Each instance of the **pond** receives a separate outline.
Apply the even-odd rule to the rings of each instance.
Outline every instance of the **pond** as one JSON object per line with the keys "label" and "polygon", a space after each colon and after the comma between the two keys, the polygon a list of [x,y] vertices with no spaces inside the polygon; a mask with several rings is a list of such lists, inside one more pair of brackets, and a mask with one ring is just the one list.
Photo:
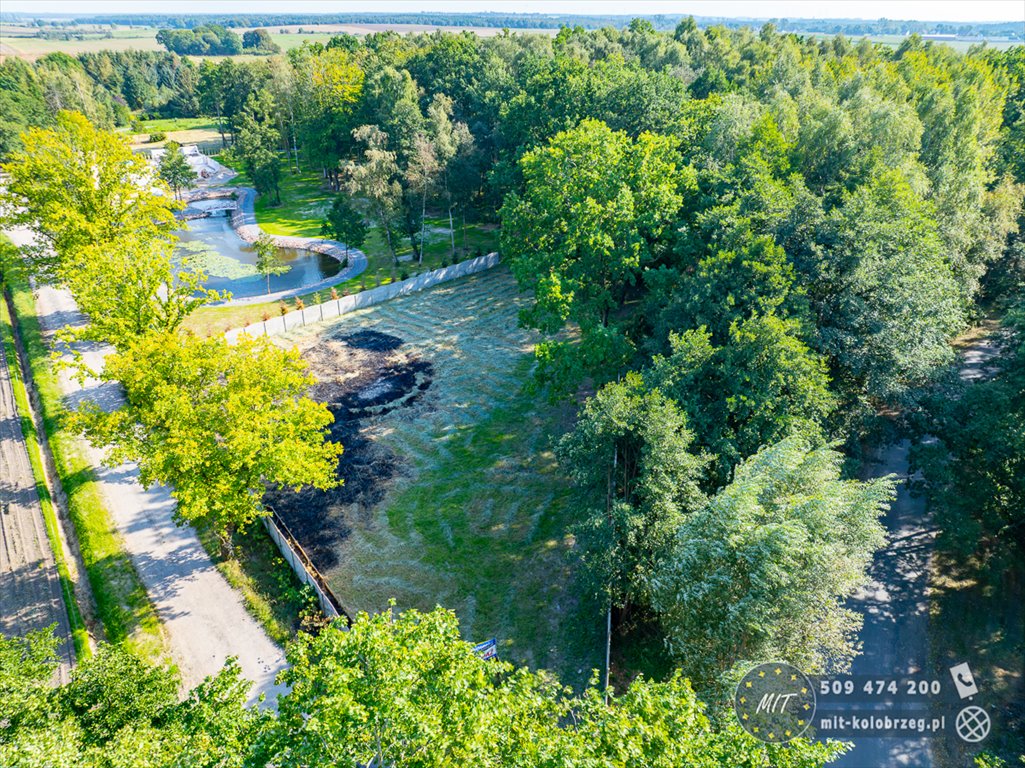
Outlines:
{"label": "pond", "polygon": [[[231,292],[233,298],[255,297],[267,293],[267,278],[256,271],[256,254],[253,246],[243,241],[231,227],[230,218],[224,215],[215,215],[189,221],[187,230],[179,230],[178,257],[189,262],[194,268],[202,269],[208,276],[205,287],[215,290]],[[333,257],[300,249],[278,248],[279,256],[292,268],[284,274],[270,276],[270,292],[298,289],[337,275],[343,266]]]}

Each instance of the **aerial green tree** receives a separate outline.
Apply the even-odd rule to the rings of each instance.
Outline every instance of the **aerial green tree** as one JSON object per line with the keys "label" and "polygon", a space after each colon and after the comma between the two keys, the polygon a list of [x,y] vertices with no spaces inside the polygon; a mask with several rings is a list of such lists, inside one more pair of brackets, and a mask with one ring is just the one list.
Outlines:
{"label": "aerial green tree", "polygon": [[[242,678],[238,665],[232,660],[216,675],[206,679],[179,702],[177,676],[170,668],[146,665],[120,646],[101,644],[93,657],[79,660],[69,683],[55,688],[52,683],[58,659],[52,630],[18,638],[0,637],[0,692],[4,697],[4,719],[0,726],[0,764],[14,768],[44,768],[48,766],[169,768],[185,765],[207,768],[224,765],[239,768],[268,716],[257,708],[245,706],[251,684]],[[28,713],[6,680],[14,682],[20,691],[30,690],[35,709]]]}
{"label": "aerial green tree", "polygon": [[757,315],[731,325],[726,342],[720,347],[712,343],[711,334],[704,328],[670,335],[670,355],[656,356],[644,374],[649,386],[657,387],[685,410],[699,446],[715,456],[709,474],[714,488],[728,481],[735,465],[767,444],[776,442],[795,430],[821,437],[837,402],[832,392],[825,359],[816,353],[798,336],[801,328],[797,321]]}
{"label": "aerial green tree", "polygon": [[178,679],[169,668],[147,664],[121,646],[105,644],[101,646],[95,655],[75,669],[70,682],[60,690],[61,703],[74,717],[83,730],[85,744],[104,744],[124,728],[142,720],[151,721],[156,719],[177,702]]}
{"label": "aerial green tree", "polygon": [[278,716],[262,734],[253,755],[253,764],[298,768],[315,765],[391,765],[418,768],[491,765],[504,767],[639,765],[663,768],[774,764],[800,768],[821,766],[843,751],[842,746],[798,740],[784,747],[766,745],[744,734],[736,725],[714,725],[688,683],[677,675],[662,684],[636,679],[620,697],[592,687],[576,698],[548,673],[514,667],[506,662],[481,660],[460,636],[456,615],[439,608],[425,615],[412,611],[358,616],[349,632],[335,623],[315,637],[303,636],[288,649],[290,665],[282,678],[291,688],[279,701]]}
{"label": "aerial green tree", "polygon": [[47,279],[55,279],[57,267],[88,246],[104,244],[120,238],[134,238],[144,241],[159,235],[166,235],[177,226],[173,212],[174,203],[168,190],[161,182],[149,186],[138,182],[149,175],[146,159],[130,150],[125,136],[97,129],[80,113],[60,112],[53,129],[32,128],[23,136],[23,149],[13,154],[2,166],[7,178],[0,200],[5,224],[31,227],[40,239],[36,247],[23,249],[31,258],[36,272]]}
{"label": "aerial green tree", "polygon": [[426,210],[428,197],[436,184],[441,167],[435,141],[426,133],[419,133],[415,138],[403,176],[408,192],[418,198],[419,206],[413,205],[414,215],[419,223],[418,236],[410,235],[410,242],[417,257],[418,263],[422,263],[426,238]]}
{"label": "aerial green tree", "polygon": [[276,205],[281,203],[280,192],[281,164],[278,152],[282,137],[276,126],[275,109],[271,94],[266,89],[250,94],[238,119],[238,130],[231,152],[239,159],[257,191],[263,194],[274,193]]}
{"label": "aerial green tree", "polygon": [[128,404],[109,413],[90,402],[74,414],[73,424],[82,429],[94,445],[110,448],[106,459],[113,467],[125,461],[138,461],[142,484],[166,483],[177,501],[177,518],[186,521],[207,520],[224,535],[266,513],[261,503],[267,482],[293,488],[309,485],[324,489],[339,485],[335,473],[341,446],[326,440],[326,429],[333,419],[329,410],[306,395],[313,380],[297,353],[243,336],[234,346],[222,338],[201,339],[182,333],[149,333],[106,359],[101,378],[121,384]]}
{"label": "aerial green tree", "polygon": [[169,141],[164,146],[164,154],[159,161],[158,175],[174,192],[176,199],[181,199],[181,190],[191,188],[194,184],[198,177],[196,173],[189,164],[177,142]]}
{"label": "aerial green tree", "polygon": [[541,376],[564,392],[588,374],[600,380],[615,376],[631,354],[631,346],[617,313],[683,202],[682,192],[693,178],[682,166],[672,138],[643,133],[636,141],[596,120],[585,120],[576,128],[556,134],[548,144],[526,153],[519,163],[524,180],[523,195],[509,194],[502,209],[502,247],[522,288],[533,291],[534,303],[521,312],[521,322],[552,338],[572,322],[580,327],[580,343],[548,338],[537,347]]}
{"label": "aerial green tree", "polygon": [[670,550],[677,529],[687,514],[701,506],[705,498],[699,486],[708,457],[696,453],[686,416],[673,401],[656,389],[647,390],[639,374],[631,373],[621,382],[610,382],[585,403],[574,430],[563,438],[558,449],[559,461],[573,481],[576,494],[576,532],[582,557],[590,577],[593,590],[605,602],[621,608],[629,603],[646,605],[648,580],[660,560]]}
{"label": "aerial green tree", "polygon": [[339,160],[352,149],[352,128],[356,125],[354,114],[362,93],[365,74],[353,53],[339,47],[323,49],[319,46],[305,44],[287,51],[288,68],[280,71],[280,100],[286,105],[292,130],[293,153],[298,168],[301,147],[308,163],[320,167],[334,188],[338,188]]}
{"label": "aerial green tree", "polygon": [[248,30],[242,34],[242,50],[257,53],[268,53],[266,54],[280,53],[281,49],[273,40],[267,30],[260,28],[261,29]]}
{"label": "aerial green tree", "polygon": [[877,401],[890,401],[911,386],[922,383],[939,366],[953,359],[949,341],[965,324],[965,303],[937,226],[933,206],[916,194],[905,178],[895,171],[874,176],[867,184],[846,195],[830,217],[831,237],[821,271],[809,291],[819,324],[819,347],[833,358],[842,376],[840,383]]}
{"label": "aerial green tree", "polygon": [[290,267],[279,254],[279,250],[272,237],[266,233],[262,233],[253,245],[257,255],[255,266],[258,273],[264,275],[266,279],[266,292],[270,294],[270,276],[288,273]]}
{"label": "aerial green tree", "polygon": [[245,705],[250,686],[234,661],[190,691],[184,701],[177,702],[175,674],[165,667],[146,667],[120,648],[101,646],[96,657],[79,663],[71,683],[54,688],[50,684],[56,661],[52,631],[23,638],[0,638],[0,691],[31,689],[38,708],[26,719],[5,700],[5,718],[0,723],[0,763],[11,768],[44,768],[48,766],[170,768],[236,768],[271,765],[289,768],[335,765],[398,765],[416,768],[488,765],[514,768],[628,766],[717,768],[724,765],[773,765],[785,768],[820,768],[845,751],[843,745],[797,739],[786,745],[763,744],[707,710],[678,672],[662,683],[636,678],[620,695],[592,686],[576,697],[550,674],[481,659],[460,636],[456,615],[439,608],[429,613],[358,615],[350,632],[334,623],[315,636],[302,633],[288,648],[287,693],[279,698],[276,711]]}
{"label": "aerial green tree", "polygon": [[66,331],[67,338],[77,338],[108,343],[123,349],[148,332],[175,332],[191,312],[206,303],[223,299],[229,295],[202,288],[207,277],[200,271],[190,269],[186,263],[176,269],[173,262],[174,241],[165,238],[118,238],[99,245],[92,245],[77,252],[60,265],[57,274],[72,294],[78,307],[89,319],[88,325]]}
{"label": "aerial green tree", "polygon": [[733,324],[748,319],[753,315],[774,315],[781,318],[796,318],[806,325],[809,336],[813,326],[805,289],[799,284],[796,272],[783,249],[769,237],[747,234],[748,241],[741,249],[720,251],[702,259],[695,268],[683,274],[664,268],[647,273],[645,279],[651,290],[648,300],[653,317],[653,346],[661,349],[671,333],[703,326],[708,330],[715,345],[728,341]]}
{"label": "aerial green tree", "polygon": [[353,130],[353,138],[364,146],[362,161],[343,161],[340,165],[343,187],[365,218],[379,227],[394,261],[397,261],[394,233],[397,228],[403,190],[397,179],[399,171],[395,153],[388,150],[388,136],[376,126],[365,125]]}
{"label": "aerial green tree", "polygon": [[367,228],[362,215],[352,203],[347,195],[339,195],[335,199],[329,212],[321,227],[321,234],[341,241],[345,246],[347,257],[350,247],[360,249],[365,242],[367,235]]}
{"label": "aerial green tree", "polygon": [[843,603],[867,578],[866,571],[875,550],[885,541],[880,519],[894,496],[895,479],[881,478],[865,482],[841,479],[842,454],[827,446],[814,448],[804,437],[794,435],[764,449],[737,467],[732,482],[715,495],[703,509],[688,516],[677,532],[675,548],[651,579],[652,602],[665,630],[667,646],[681,664],[684,674],[701,687],[713,686],[738,663],[782,659],[810,671],[846,670],[856,651],[856,637],[862,618]]}
{"label": "aerial green tree", "polygon": [[466,124],[452,121],[453,100],[442,93],[437,93],[428,107],[428,128],[433,139],[434,151],[439,167],[439,179],[447,206],[450,234],[450,257],[455,257],[455,233],[453,215],[455,196],[452,189],[453,167],[457,158],[466,156],[472,151],[474,140]]}
{"label": "aerial green tree", "polygon": [[6,158],[10,153],[21,148],[21,134],[31,126],[44,127],[51,119],[39,79],[31,63],[17,57],[11,56],[0,62],[0,159]]}

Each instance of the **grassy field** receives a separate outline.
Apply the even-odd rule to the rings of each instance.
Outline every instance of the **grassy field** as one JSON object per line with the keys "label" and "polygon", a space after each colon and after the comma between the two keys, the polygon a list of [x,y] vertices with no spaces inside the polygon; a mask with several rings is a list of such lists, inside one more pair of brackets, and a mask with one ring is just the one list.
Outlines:
{"label": "grassy field", "polygon": [[92,470],[81,450],[79,439],[64,426],[65,407],[51,359],[36,313],[35,300],[12,245],[6,238],[0,237],[0,258],[5,262],[5,271],[15,310],[15,322],[29,359],[30,372],[40,399],[43,426],[63,490],[67,498],[68,511],[74,525],[83,562],[106,639],[112,642],[123,642],[142,657],[153,659],[163,656],[165,648],[160,621],[130,560],[108,511]]}
{"label": "grassy field", "polygon": [[[268,195],[258,196],[255,203],[255,214],[260,227],[271,234],[304,237],[319,237],[322,222],[336,194],[326,187],[320,174],[315,172],[295,173],[284,164],[281,188],[282,205],[273,205],[274,199]],[[443,266],[450,258],[451,238],[447,217],[434,216],[427,219],[428,228],[423,263],[404,261],[395,266],[380,229],[372,227],[362,249],[368,259],[368,267],[362,275],[335,284],[338,293],[354,292],[400,279],[404,273],[410,275]],[[207,307],[195,312],[185,325],[198,334],[206,335],[257,322],[280,311],[278,301],[234,307]],[[496,227],[469,223],[464,229],[457,220],[455,236],[457,258],[461,259],[497,250],[499,233]],[[403,239],[396,250],[399,258],[412,256],[412,248],[407,239]],[[316,295],[312,292],[300,296],[307,306],[316,302]],[[251,185],[245,174],[241,173],[232,183],[239,185]],[[216,158],[221,162],[240,171],[237,165],[223,155]],[[329,287],[318,292],[322,300],[326,300],[331,292]]]}
{"label": "grassy field", "polygon": [[[57,51],[75,55],[86,52],[136,50],[166,50],[156,40],[157,29],[145,27],[123,28],[112,30],[83,26],[67,31],[83,35],[81,40],[51,40],[35,37],[36,29],[4,24],[0,29],[0,55],[13,55],[32,60]],[[266,27],[273,41],[284,51],[301,46],[304,42],[326,44],[335,36],[343,33],[361,35],[392,29],[401,34],[435,31],[439,29],[456,32],[466,29],[484,37],[501,34],[502,29],[486,27],[439,27],[427,25],[387,24],[344,24],[310,25],[301,25],[303,32],[299,34],[300,24],[281,27],[272,26]],[[531,30],[523,29],[515,32],[555,36],[557,29]],[[237,60],[253,60],[266,57],[245,54],[233,57]],[[195,60],[225,58],[222,56],[191,56]],[[239,27],[236,32],[241,35],[247,30]]]}
{"label": "grassy field", "polygon": [[[132,133],[128,128],[122,129],[128,136],[133,149],[151,149],[164,146],[168,141],[175,141],[180,144],[208,144],[212,142],[221,142],[216,120],[206,117],[199,118],[176,118],[149,120],[139,122],[137,132]],[[158,132],[166,133],[166,138],[158,142],[149,142],[150,135]]]}
{"label": "grassy field", "polygon": [[[557,471],[552,444],[567,426],[572,410],[550,406],[522,389],[530,377],[532,335],[517,327],[516,314],[523,301],[508,270],[502,267],[278,338],[283,345],[297,344],[311,360],[323,385],[346,387],[355,375],[366,389],[346,396],[360,398],[387,385],[374,369],[343,363],[340,351],[354,332],[403,341],[395,353],[427,374],[421,395],[390,411],[383,406],[364,420],[346,445],[355,467],[342,471],[351,492],[362,488],[357,501],[336,502],[330,497],[304,495],[294,508],[310,532],[307,537],[292,528],[349,610],[381,610],[395,597],[399,608],[444,606],[457,611],[465,638],[480,641],[497,636],[502,657],[555,671],[569,684],[581,684],[601,661],[602,614],[577,594],[567,504],[568,486]],[[358,462],[374,453],[380,462],[368,467]],[[395,367],[397,358],[385,356],[387,371]]]}

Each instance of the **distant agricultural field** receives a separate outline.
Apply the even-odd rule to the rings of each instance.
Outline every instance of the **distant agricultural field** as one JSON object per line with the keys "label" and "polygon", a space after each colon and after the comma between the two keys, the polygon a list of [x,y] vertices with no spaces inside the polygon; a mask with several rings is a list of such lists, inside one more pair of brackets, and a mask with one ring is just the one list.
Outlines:
{"label": "distant agricultural field", "polygon": [[278,338],[283,345],[297,345],[319,379],[312,396],[328,404],[336,418],[332,435],[346,446],[340,469],[346,486],[331,492],[271,493],[268,499],[312,557],[348,611],[380,611],[394,597],[399,608],[429,609],[439,604],[457,611],[466,640],[482,641],[497,636],[501,655],[512,660],[558,671],[566,682],[581,682],[601,663],[602,611],[580,599],[574,576],[565,482],[558,473],[552,447],[571,413],[523,391],[531,371],[533,335],[517,327],[517,311],[524,304],[507,269],[501,266],[483,274],[389,302]]}
{"label": "distant agricultural field", "polygon": [[[0,56],[17,56],[31,61],[54,52],[63,52],[70,55],[105,50],[166,50],[156,40],[157,29],[148,27],[119,28],[111,31],[112,37],[107,37],[107,31],[88,27],[69,28],[63,31],[82,35],[84,39],[60,40],[35,37],[36,27],[4,25],[0,29]],[[347,25],[332,24],[278,27],[272,26],[266,27],[272,38],[283,50],[301,46],[303,42],[326,44],[332,37],[344,33],[362,35],[391,29],[401,34],[440,30],[458,32],[465,29],[486,38],[501,33],[502,29],[486,27],[441,27],[426,25],[380,24]],[[524,29],[515,33],[537,33],[553,35],[559,30],[551,29],[534,30]],[[262,56],[243,54],[234,59],[256,59]],[[204,58],[219,59],[223,56],[194,57],[198,60]],[[236,32],[241,35],[247,30],[237,27]]]}
{"label": "distant agricultural field", "polygon": [[[155,39],[156,30],[149,28],[137,28],[112,30],[112,37],[107,37],[106,33],[88,29],[79,29],[84,39],[80,40],[68,40],[48,39],[35,37],[33,29],[3,25],[0,29],[0,55],[5,56],[11,55],[33,60],[54,52],[63,52],[70,55],[107,50],[115,51],[132,50],[158,51],[164,49]],[[67,30],[75,35],[76,30]]]}

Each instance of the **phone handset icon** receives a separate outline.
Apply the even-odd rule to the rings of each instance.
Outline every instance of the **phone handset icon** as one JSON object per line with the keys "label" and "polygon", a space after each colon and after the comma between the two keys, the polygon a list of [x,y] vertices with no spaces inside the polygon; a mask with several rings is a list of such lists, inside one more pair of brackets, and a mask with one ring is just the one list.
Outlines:
{"label": "phone handset icon", "polygon": [[978,694],[978,688],[968,662],[964,662],[950,668],[950,673],[958,693],[961,699],[970,698]]}

